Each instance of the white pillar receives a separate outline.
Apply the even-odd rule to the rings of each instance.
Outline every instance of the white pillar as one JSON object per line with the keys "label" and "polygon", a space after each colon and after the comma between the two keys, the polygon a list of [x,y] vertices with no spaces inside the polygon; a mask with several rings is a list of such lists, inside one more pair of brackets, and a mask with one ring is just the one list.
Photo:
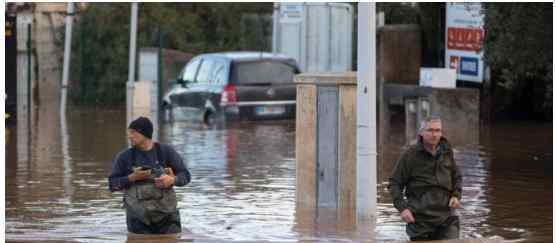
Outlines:
{"label": "white pillar", "polygon": [[376,46],[375,3],[367,3],[359,2],[358,6],[357,67],[357,175],[357,214],[359,219],[372,220],[376,220],[376,162],[377,160],[376,131]]}
{"label": "white pillar", "polygon": [[72,31],[72,27],[74,11],[74,3],[70,2],[68,2],[67,7],[67,14],[65,18],[66,23],[65,32],[66,33],[65,40],[65,44],[63,66],[63,67],[62,91],[66,89],[69,77],[70,59],[71,47]]}
{"label": "white pillar", "polygon": [[280,13],[279,8],[279,3],[275,2],[273,4],[273,24],[272,47],[272,51],[273,53],[277,53],[278,52],[277,47],[278,49],[277,43],[278,45],[278,33]]}
{"label": "white pillar", "polygon": [[126,108],[127,106],[126,114],[126,127],[131,121],[132,117],[133,95],[135,71],[136,49],[137,24],[138,12],[138,5],[137,1],[132,3],[131,14],[130,34],[129,61],[128,76],[126,94]]}
{"label": "white pillar", "polygon": [[69,138],[67,130],[66,117],[67,89],[70,67],[72,32],[72,27],[74,11],[74,3],[68,2],[67,6],[66,25],[66,29],[64,57],[62,84],[61,90],[60,113],[60,128],[62,143],[63,164],[64,172],[64,192],[66,199],[70,200],[73,194],[72,179],[72,169],[71,158],[69,152]]}

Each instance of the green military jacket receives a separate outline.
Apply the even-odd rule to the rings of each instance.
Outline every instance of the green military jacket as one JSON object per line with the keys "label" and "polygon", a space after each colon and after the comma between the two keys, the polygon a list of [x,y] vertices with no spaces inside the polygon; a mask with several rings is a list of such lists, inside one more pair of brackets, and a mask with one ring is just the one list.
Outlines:
{"label": "green military jacket", "polygon": [[452,148],[446,139],[442,137],[439,143],[436,155],[434,156],[424,148],[421,137],[416,145],[411,145],[401,156],[397,163],[389,180],[389,190],[391,194],[395,208],[401,212],[406,209],[410,209],[416,220],[415,224],[408,225],[408,233],[410,236],[419,234],[423,232],[431,232],[449,217],[454,216],[454,212],[449,208],[449,201],[451,197],[456,197],[461,200],[462,182],[462,178],[459,170],[454,160]]}

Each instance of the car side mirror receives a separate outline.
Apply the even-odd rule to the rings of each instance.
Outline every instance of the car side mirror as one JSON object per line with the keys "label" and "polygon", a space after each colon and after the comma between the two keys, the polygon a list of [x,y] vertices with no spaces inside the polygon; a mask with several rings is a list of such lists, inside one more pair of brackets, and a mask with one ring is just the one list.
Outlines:
{"label": "car side mirror", "polygon": [[191,82],[186,80],[185,80],[181,78],[178,78],[176,81],[177,84],[179,84],[184,87],[188,87],[186,86]]}

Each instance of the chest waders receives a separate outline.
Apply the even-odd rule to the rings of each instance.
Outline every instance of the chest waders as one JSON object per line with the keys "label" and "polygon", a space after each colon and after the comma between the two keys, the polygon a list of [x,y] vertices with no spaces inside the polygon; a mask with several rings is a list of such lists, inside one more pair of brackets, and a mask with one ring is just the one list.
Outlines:
{"label": "chest waders", "polygon": [[[155,175],[154,170],[159,168],[153,168],[150,178],[145,180],[133,183],[124,193],[124,205],[126,209],[126,215],[128,231],[140,234],[158,234],[177,233],[181,232],[181,226],[179,212],[177,209],[177,203],[176,194],[173,187],[161,189],[155,186]],[[162,156],[160,145],[155,142],[155,158],[161,162],[165,168],[167,163]],[[136,159],[136,149],[132,147],[132,153],[131,158],[133,167],[138,166]]]}

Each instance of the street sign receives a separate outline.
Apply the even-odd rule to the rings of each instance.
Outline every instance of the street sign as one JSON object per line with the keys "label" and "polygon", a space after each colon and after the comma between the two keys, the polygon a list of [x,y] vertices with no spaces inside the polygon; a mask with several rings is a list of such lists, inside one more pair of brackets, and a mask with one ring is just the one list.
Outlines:
{"label": "street sign", "polygon": [[483,55],[482,46],[484,38],[483,15],[481,12],[481,3],[469,2],[464,3],[447,3],[446,8],[446,54],[445,58],[446,67],[456,70],[458,80],[478,82],[482,82],[483,78]]}

